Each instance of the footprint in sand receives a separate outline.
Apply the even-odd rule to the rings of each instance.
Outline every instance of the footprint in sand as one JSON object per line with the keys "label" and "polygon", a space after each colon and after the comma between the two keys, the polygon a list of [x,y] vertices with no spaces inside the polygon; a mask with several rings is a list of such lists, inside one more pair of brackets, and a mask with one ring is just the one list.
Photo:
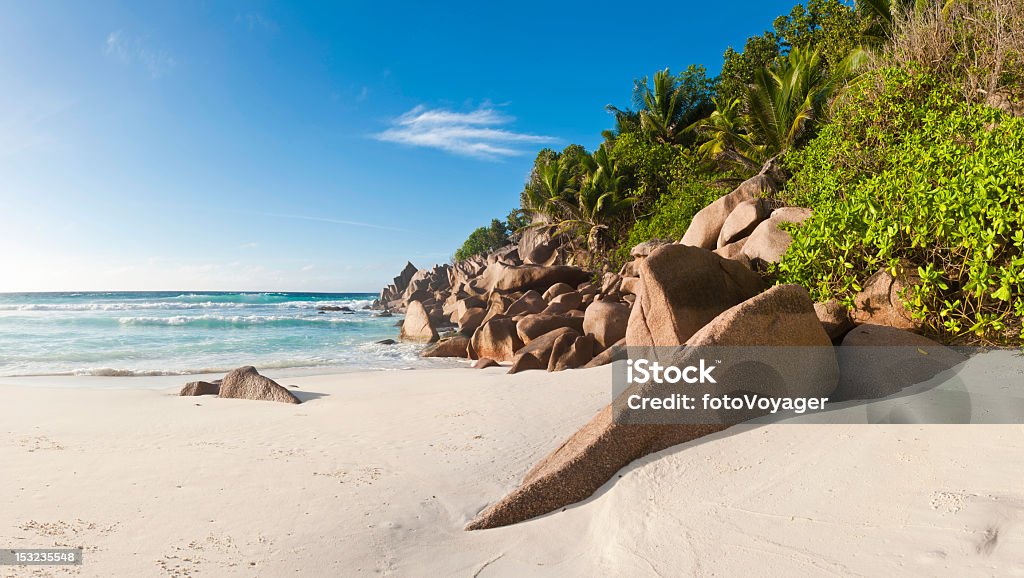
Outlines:
{"label": "footprint in sand", "polygon": [[163,557],[155,561],[156,566],[166,575],[175,578],[182,578],[196,575],[206,571],[216,575],[219,569],[231,568],[255,570],[266,560],[274,544],[274,540],[261,534],[254,540],[246,541],[240,547],[231,535],[217,535],[211,533],[204,538],[193,540],[186,544],[173,546]]}
{"label": "footprint in sand", "polygon": [[939,510],[948,513],[956,513],[963,509],[966,499],[975,495],[958,492],[944,491],[932,493],[930,505],[933,510]]}
{"label": "footprint in sand", "polygon": [[29,452],[53,450],[62,450],[66,449],[63,445],[45,436],[26,436],[19,439],[19,445]]}
{"label": "footprint in sand", "polygon": [[42,544],[48,541],[47,546],[61,548],[76,548],[81,547],[85,553],[100,551],[98,547],[90,543],[96,538],[106,536],[116,532],[120,523],[118,522],[105,526],[93,522],[80,519],[68,522],[64,520],[50,521],[44,521],[30,520],[17,526],[22,532],[33,535],[36,543]]}
{"label": "footprint in sand", "polygon": [[1005,548],[1017,550],[1023,546],[1017,527],[1024,518],[1024,498],[1016,496],[981,495],[961,492],[941,491],[933,493],[931,501],[931,508],[953,515],[965,525],[965,539],[969,541],[969,551],[980,556],[991,556]]}
{"label": "footprint in sand", "polygon": [[325,477],[335,479],[340,483],[351,483],[357,486],[371,485],[383,476],[383,469],[379,467],[366,466],[352,469],[340,469],[324,472],[312,472],[315,477]]}

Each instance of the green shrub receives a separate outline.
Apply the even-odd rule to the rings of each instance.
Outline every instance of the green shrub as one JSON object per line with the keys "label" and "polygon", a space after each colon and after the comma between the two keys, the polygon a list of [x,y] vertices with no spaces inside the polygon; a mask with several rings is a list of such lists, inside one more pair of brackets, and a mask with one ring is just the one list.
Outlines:
{"label": "green shrub", "polygon": [[492,219],[490,226],[478,228],[471,233],[463,244],[454,254],[455,261],[461,261],[479,254],[483,254],[505,245],[509,240],[509,229],[508,224],[497,219]]}
{"label": "green shrub", "polygon": [[1024,311],[1024,138],[1024,121],[987,107],[965,103],[956,89],[914,68],[877,70],[865,78],[837,108],[834,119],[804,150],[790,154],[787,161],[794,174],[785,193],[791,203],[811,207],[815,214],[801,226],[791,228],[795,240],[776,270],[779,281],[803,284],[817,301],[837,297],[849,305],[866,278],[883,266],[895,270],[903,260],[911,262],[922,281],[900,297],[929,332],[944,339],[1004,343],[1024,340],[1021,322]]}
{"label": "green shrub", "polygon": [[677,241],[682,237],[696,212],[705,207],[724,193],[724,189],[711,183],[709,179],[682,180],[670,184],[667,192],[654,203],[650,214],[637,220],[630,229],[627,238],[617,249],[615,263],[620,264],[630,259],[629,252],[636,244],[655,239]]}

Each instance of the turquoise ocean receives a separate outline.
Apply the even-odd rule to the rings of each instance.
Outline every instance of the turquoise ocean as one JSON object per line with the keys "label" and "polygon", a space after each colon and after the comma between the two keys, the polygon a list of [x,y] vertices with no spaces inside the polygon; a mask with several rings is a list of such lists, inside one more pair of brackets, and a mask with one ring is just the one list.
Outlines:
{"label": "turquoise ocean", "polygon": [[[253,365],[262,370],[326,368],[346,370],[403,369],[432,364],[418,357],[420,347],[411,344],[379,345],[374,342],[398,336],[397,317],[382,317],[367,308],[376,294],[337,293],[209,292],[170,291],[154,292],[0,293],[0,377],[52,375],[91,375],[108,376],[181,375],[224,372],[240,365]],[[349,307],[351,312],[332,311],[320,313],[319,306]]]}

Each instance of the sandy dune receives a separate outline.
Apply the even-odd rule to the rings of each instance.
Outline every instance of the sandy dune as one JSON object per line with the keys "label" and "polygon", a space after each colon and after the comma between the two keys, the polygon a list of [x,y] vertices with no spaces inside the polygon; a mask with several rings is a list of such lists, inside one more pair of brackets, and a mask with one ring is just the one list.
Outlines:
{"label": "sandy dune", "polygon": [[559,443],[610,399],[609,368],[558,373],[530,372],[508,377],[501,368],[479,371],[464,368],[313,376],[280,380],[297,386],[303,405],[174,396],[176,378],[158,382],[164,389],[143,388],[153,379],[115,378],[118,389],[97,388],[81,378],[5,380],[0,435],[0,547],[85,546],[85,563],[81,567],[22,570],[0,566],[0,575],[140,576],[435,575],[738,575],[1024,575],[1024,425],[914,426],[776,424],[740,427],[636,461],[585,503],[523,524],[481,532],[464,532],[461,527],[486,505],[514,487],[530,465]]}

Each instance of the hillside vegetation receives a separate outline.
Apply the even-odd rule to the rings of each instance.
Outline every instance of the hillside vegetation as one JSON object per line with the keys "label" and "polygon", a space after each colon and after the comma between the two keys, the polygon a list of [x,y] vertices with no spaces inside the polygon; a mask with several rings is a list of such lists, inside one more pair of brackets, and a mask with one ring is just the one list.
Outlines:
{"label": "hillside vegetation", "polygon": [[569,261],[596,271],[618,269],[634,244],[653,239],[679,240],[697,211],[776,158],[790,179],[774,201],[811,208],[814,215],[801,225],[790,226],[794,241],[781,263],[767,272],[774,281],[803,284],[817,301],[834,298],[850,303],[863,282],[880,268],[921,278],[901,298],[926,331],[947,341],[1010,343],[1024,341],[1024,122],[1018,117],[1024,109],[1024,4],[1016,0],[813,0],[776,19],[771,30],[749,38],[742,49],[725,51],[721,75],[712,79],[702,66],[660,70],[635,82],[629,107],[607,107],[616,122],[593,152],[579,145],[541,150],[511,218],[476,231],[456,254],[458,261],[491,250],[528,226],[564,237]]}

